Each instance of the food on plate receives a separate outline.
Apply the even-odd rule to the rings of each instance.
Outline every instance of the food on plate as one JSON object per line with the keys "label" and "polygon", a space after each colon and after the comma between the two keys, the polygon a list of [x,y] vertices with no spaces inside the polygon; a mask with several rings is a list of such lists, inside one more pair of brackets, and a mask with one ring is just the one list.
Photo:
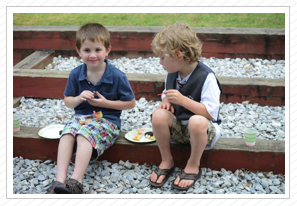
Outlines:
{"label": "food on plate", "polygon": [[152,131],[148,128],[141,128],[128,132],[125,136],[125,138],[132,141],[142,143],[147,142],[151,142],[156,140]]}
{"label": "food on plate", "polygon": [[141,135],[143,133],[141,129],[136,129],[137,133],[137,135]]}
{"label": "food on plate", "polygon": [[140,137],[140,135],[135,135],[133,138],[134,141],[139,141]]}
{"label": "food on plate", "polygon": [[146,136],[144,137],[150,140],[155,140],[155,138],[153,134],[153,132],[146,132],[144,135]]}

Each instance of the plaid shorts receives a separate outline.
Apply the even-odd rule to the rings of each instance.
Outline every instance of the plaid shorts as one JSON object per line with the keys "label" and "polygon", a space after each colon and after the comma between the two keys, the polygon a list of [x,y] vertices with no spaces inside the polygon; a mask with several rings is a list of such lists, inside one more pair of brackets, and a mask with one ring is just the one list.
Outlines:
{"label": "plaid shorts", "polygon": [[[83,136],[90,142],[93,147],[93,151],[91,159],[91,163],[98,159],[99,156],[107,149],[114,144],[119,135],[120,130],[119,130],[117,125],[103,118],[97,122],[97,120],[92,118],[93,116],[91,115],[80,115],[76,114],[66,123],[62,132],[61,137],[65,134],[71,133],[75,137],[79,134]],[[84,118],[86,119],[91,117],[92,119],[92,122],[82,125],[80,124],[80,120]],[[73,157],[76,153],[77,143],[75,143],[73,151]]]}
{"label": "plaid shorts", "polygon": [[[177,120],[176,116],[172,114],[173,118],[173,123],[172,127],[170,131],[171,135],[171,142],[176,143],[190,144],[190,133],[188,125],[183,125]],[[216,131],[214,126],[212,122],[206,118],[208,122],[208,128],[207,132],[208,136],[208,141],[207,145],[210,145],[216,134]]]}

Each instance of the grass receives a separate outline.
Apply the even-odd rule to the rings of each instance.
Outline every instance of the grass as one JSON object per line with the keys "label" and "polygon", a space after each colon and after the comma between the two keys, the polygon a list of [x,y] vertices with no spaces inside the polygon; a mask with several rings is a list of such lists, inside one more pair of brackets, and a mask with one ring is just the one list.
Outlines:
{"label": "grass", "polygon": [[285,28],[285,13],[205,13],[201,14],[195,13],[147,13],[114,13],[116,14],[108,13],[15,13],[13,17],[13,25],[24,26],[80,26],[89,22],[95,22],[103,24],[105,26],[164,26],[172,24],[179,20],[184,20],[192,27],[227,27],[250,28]]}

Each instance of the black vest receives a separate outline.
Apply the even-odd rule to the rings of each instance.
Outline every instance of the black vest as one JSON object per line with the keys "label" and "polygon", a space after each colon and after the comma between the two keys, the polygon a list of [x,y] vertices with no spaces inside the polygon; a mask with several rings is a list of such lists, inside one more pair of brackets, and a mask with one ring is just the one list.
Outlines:
{"label": "black vest", "polygon": [[[191,99],[195,101],[200,102],[201,100],[201,96],[202,88],[206,79],[207,75],[210,73],[214,73],[211,69],[204,64],[198,61],[198,63],[196,67],[193,71],[189,79],[188,80],[179,91],[182,95],[186,96]],[[170,103],[173,105],[175,111],[174,112],[175,115],[179,121],[184,120],[189,120],[189,119],[194,113],[179,105]],[[176,89],[176,79],[178,76],[178,72],[174,72],[176,73],[171,73],[167,75],[166,84],[166,89]],[[217,121],[213,121],[213,122],[220,124],[221,120],[219,119],[219,115],[218,113]],[[217,83],[222,94],[222,92],[221,87],[219,82],[217,79]]]}

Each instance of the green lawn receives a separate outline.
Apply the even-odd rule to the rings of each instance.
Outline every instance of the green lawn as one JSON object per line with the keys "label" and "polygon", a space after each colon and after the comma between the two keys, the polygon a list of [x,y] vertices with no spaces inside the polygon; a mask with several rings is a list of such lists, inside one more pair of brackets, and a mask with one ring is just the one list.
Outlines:
{"label": "green lawn", "polygon": [[14,13],[13,24],[14,25],[46,26],[80,26],[89,22],[98,22],[105,26],[164,26],[173,24],[177,21],[182,20],[186,21],[191,27],[223,27],[254,28],[285,28],[285,13],[208,13],[199,14],[189,13],[165,13],[167,14],[159,13],[114,13],[116,14],[108,13],[36,13]]}

